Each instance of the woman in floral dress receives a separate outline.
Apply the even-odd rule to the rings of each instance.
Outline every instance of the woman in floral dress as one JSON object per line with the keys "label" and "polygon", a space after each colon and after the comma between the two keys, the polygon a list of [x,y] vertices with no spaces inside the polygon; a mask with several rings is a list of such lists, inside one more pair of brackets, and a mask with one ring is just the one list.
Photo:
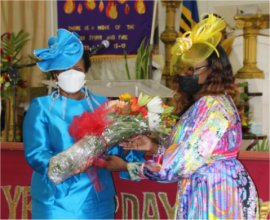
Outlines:
{"label": "woman in floral dress", "polygon": [[178,39],[172,49],[172,69],[174,73],[178,92],[175,97],[176,109],[179,114],[179,119],[172,131],[167,144],[160,146],[147,136],[140,135],[120,144],[126,149],[135,149],[156,151],[164,146],[163,162],[159,164],[154,160],[150,160],[143,163],[127,163],[117,157],[111,157],[106,166],[110,169],[116,169],[126,167],[134,180],[147,179],[163,182],[178,182],[176,219],[254,219],[258,216],[257,195],[254,183],[241,163],[236,157],[240,149],[242,137],[241,122],[236,105],[237,101],[237,91],[231,65],[225,52],[220,45],[221,32],[226,22],[210,14],[207,19],[202,20],[191,32]]}

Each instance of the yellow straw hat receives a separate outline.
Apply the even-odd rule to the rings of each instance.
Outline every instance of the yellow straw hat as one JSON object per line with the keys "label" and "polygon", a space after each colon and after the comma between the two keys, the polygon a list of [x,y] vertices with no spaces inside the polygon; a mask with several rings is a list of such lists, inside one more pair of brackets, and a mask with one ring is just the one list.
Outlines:
{"label": "yellow straw hat", "polygon": [[227,26],[224,20],[213,15],[214,14],[210,14],[207,18],[202,20],[190,31],[186,32],[183,36],[176,39],[176,41],[171,50],[172,57],[171,58],[171,74],[176,69],[180,67],[188,66],[192,66],[205,60],[211,55],[214,50],[217,54],[219,56],[218,52],[216,48],[221,39],[222,35],[221,31]]}

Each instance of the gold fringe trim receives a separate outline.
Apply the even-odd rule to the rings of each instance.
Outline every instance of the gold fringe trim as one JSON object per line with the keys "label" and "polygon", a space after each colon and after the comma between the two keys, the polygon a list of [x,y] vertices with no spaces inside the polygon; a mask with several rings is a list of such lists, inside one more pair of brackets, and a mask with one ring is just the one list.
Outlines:
{"label": "gold fringe trim", "polygon": [[[124,59],[125,57],[124,55],[95,55],[90,57],[91,62],[98,62],[109,61],[118,59],[121,60],[119,59]],[[136,55],[127,55],[126,57],[129,58],[134,58],[138,55],[134,54]]]}

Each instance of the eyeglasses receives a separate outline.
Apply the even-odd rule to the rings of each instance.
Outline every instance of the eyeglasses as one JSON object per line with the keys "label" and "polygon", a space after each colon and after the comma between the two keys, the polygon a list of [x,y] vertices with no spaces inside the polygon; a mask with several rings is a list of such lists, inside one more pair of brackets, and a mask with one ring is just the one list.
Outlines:
{"label": "eyeglasses", "polygon": [[188,72],[191,74],[192,72],[193,76],[195,74],[196,76],[196,74],[199,70],[208,68],[209,66],[207,65],[203,65],[205,66],[194,67],[190,66],[192,67],[186,67],[178,68],[176,72],[177,74],[182,75],[187,75],[183,73]]}
{"label": "eyeglasses", "polygon": [[208,65],[204,65],[206,66],[194,67],[188,67],[187,70],[192,72],[193,74],[202,69],[204,69],[208,68]]}

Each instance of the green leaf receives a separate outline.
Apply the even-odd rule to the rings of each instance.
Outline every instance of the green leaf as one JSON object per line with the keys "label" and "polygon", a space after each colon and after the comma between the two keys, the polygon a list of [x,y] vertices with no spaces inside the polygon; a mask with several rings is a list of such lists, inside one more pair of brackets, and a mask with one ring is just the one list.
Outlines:
{"label": "green leaf", "polygon": [[138,102],[139,107],[140,106],[144,106],[149,102],[150,102],[152,98],[148,95],[140,93],[139,95]]}
{"label": "green leaf", "polygon": [[125,68],[127,75],[127,77],[130,81],[131,78],[129,69],[127,59],[127,53],[128,52],[124,51],[125,64]]}
{"label": "green leaf", "polygon": [[174,107],[172,106],[166,106],[164,109],[164,114],[172,114],[174,110]]}
{"label": "green leaf", "polygon": [[141,43],[137,51],[137,54],[135,66],[136,79],[148,79],[149,77],[149,57],[151,54],[150,47],[149,43],[146,43],[145,37]]}
{"label": "green leaf", "polygon": [[[19,64],[23,60],[20,54],[23,48],[30,39],[29,38],[29,34],[24,31],[25,30],[20,30],[16,35],[13,31],[10,35],[10,38],[7,37],[7,34],[2,36],[1,41],[1,47],[3,51],[3,55],[1,57],[1,69],[5,71],[9,66],[13,66]],[[7,59],[6,59],[8,55],[11,59],[10,61]]]}
{"label": "green leaf", "polygon": [[137,51],[137,56],[135,65],[136,67],[135,72],[136,70],[136,79],[141,79],[142,77],[141,63],[143,51],[144,51],[144,44],[145,40],[144,38],[140,45]]}

